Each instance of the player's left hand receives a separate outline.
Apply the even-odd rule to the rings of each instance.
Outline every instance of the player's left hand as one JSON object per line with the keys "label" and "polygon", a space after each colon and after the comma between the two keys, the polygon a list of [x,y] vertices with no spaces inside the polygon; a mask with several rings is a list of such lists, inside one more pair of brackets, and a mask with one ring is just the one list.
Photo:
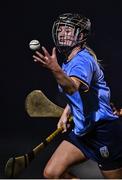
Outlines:
{"label": "player's left hand", "polygon": [[45,47],[42,47],[43,53],[43,54],[38,51],[34,52],[37,54],[33,55],[33,57],[35,62],[39,62],[42,66],[47,68],[53,71],[53,70],[57,70],[55,69],[59,68],[59,65],[57,61],[56,50],[55,46],[52,51],[52,52],[51,56],[48,51],[47,51]]}
{"label": "player's left hand", "polygon": [[120,116],[122,116],[122,108],[118,109],[117,109],[113,103],[110,103],[112,109],[114,114]]}
{"label": "player's left hand", "polygon": [[116,114],[119,116],[122,116],[122,109],[118,109],[113,113]]}

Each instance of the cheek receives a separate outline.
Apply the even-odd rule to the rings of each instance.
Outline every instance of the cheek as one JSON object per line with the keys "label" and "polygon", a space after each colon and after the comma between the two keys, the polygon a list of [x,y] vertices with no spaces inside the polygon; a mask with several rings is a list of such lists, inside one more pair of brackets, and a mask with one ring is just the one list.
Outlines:
{"label": "cheek", "polygon": [[57,38],[60,39],[61,34],[59,33],[58,32]]}
{"label": "cheek", "polygon": [[74,33],[72,32],[70,32],[70,36],[74,36]]}

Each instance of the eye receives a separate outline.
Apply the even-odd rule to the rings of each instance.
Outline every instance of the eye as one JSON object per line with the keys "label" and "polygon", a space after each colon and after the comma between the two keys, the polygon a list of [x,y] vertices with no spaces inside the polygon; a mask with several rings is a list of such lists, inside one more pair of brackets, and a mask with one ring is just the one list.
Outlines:
{"label": "eye", "polygon": [[67,29],[66,30],[67,33],[71,32],[71,30]]}
{"label": "eye", "polygon": [[63,29],[59,28],[58,27],[57,32],[61,32],[62,30]]}
{"label": "eye", "polygon": [[58,26],[60,27],[57,27],[57,32],[62,32],[63,30],[62,26]]}
{"label": "eye", "polygon": [[72,31],[72,29],[68,27],[66,28],[65,29],[66,33],[71,33]]}

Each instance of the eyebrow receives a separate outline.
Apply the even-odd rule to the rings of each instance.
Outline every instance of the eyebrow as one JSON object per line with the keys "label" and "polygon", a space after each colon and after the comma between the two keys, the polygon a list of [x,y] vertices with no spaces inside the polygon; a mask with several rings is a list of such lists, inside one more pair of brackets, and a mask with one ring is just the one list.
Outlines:
{"label": "eyebrow", "polygon": [[59,29],[61,28],[62,30],[62,27],[64,27],[64,29],[68,29],[73,30],[73,28],[68,26],[64,26],[60,26]]}

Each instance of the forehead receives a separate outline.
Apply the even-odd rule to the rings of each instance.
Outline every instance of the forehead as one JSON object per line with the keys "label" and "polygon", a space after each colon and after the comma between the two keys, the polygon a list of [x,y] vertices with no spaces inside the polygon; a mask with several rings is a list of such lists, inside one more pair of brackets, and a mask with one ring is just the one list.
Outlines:
{"label": "forehead", "polygon": [[58,28],[65,29],[63,30],[67,29],[70,30],[74,30],[74,27],[71,26],[66,24],[65,25],[63,24],[59,24]]}

